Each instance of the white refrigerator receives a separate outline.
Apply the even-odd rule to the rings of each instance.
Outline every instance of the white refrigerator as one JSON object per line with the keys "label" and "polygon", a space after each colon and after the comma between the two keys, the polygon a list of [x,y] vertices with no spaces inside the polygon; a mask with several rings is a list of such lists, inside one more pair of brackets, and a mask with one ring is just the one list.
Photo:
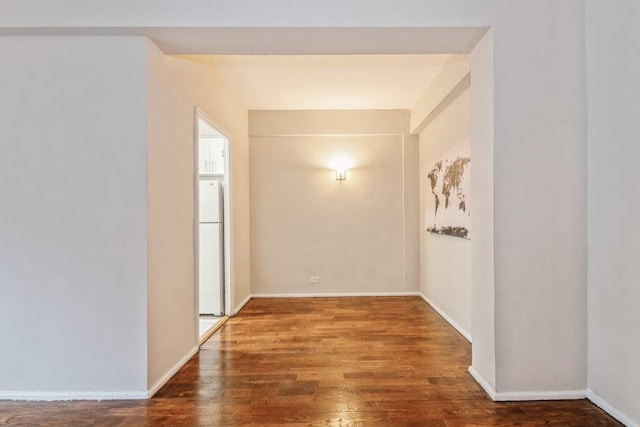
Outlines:
{"label": "white refrigerator", "polygon": [[215,179],[199,180],[199,302],[200,314],[223,315],[224,311],[223,297],[224,293],[224,276],[223,213],[223,184],[221,180]]}

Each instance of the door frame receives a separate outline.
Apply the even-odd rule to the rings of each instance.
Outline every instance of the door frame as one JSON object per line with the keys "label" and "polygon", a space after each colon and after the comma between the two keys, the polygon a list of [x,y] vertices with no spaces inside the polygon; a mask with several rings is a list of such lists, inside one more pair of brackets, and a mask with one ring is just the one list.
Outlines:
{"label": "door frame", "polygon": [[194,330],[196,342],[200,342],[199,325],[199,219],[199,150],[200,128],[199,121],[202,120],[215,129],[225,137],[224,177],[223,194],[223,215],[224,281],[223,291],[224,295],[223,308],[225,316],[232,312],[233,276],[232,267],[233,253],[233,243],[231,238],[232,222],[231,210],[232,200],[232,164],[231,160],[232,152],[232,135],[201,109],[197,105],[194,109],[194,136],[193,140],[194,162],[193,186],[194,196],[194,224],[193,228],[194,240]]}

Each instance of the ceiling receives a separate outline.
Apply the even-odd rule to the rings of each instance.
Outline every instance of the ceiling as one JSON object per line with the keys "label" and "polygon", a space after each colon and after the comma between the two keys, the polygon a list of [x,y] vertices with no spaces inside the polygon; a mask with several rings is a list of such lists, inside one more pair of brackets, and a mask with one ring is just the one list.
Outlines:
{"label": "ceiling", "polygon": [[[218,27],[130,27],[126,29],[132,33],[147,36],[167,55],[326,55],[385,54],[469,54],[487,31],[488,27],[381,27],[377,26],[368,28],[338,27],[325,28],[319,27],[278,27],[274,21],[270,23],[276,27],[227,27],[223,21]],[[107,28],[41,29],[25,29],[13,30],[23,35],[48,33],[63,35],[70,32],[74,34],[92,32],[102,34],[106,33]],[[331,22],[336,25],[340,17],[336,15],[331,18]],[[106,34],[118,34],[118,28],[112,28]],[[298,2],[305,5],[309,2]],[[1,27],[0,35],[4,34]],[[125,29],[120,29],[121,34]]]}
{"label": "ceiling", "polygon": [[404,54],[400,55],[200,55],[179,57],[212,66],[249,110],[357,109],[411,109],[442,65],[451,56],[442,54]]}

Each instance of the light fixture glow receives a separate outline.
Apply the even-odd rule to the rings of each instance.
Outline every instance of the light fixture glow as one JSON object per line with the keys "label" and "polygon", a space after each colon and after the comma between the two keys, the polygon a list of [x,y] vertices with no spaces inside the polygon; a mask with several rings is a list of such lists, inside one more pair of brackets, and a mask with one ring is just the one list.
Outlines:
{"label": "light fixture glow", "polygon": [[347,171],[345,167],[338,167],[335,169],[336,175],[336,180],[343,181],[341,180],[346,180],[346,177]]}

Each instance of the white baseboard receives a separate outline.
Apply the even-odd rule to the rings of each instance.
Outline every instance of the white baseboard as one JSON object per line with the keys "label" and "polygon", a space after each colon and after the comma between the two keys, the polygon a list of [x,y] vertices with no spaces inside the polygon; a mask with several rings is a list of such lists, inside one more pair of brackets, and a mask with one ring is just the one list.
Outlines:
{"label": "white baseboard", "polygon": [[186,355],[170,369],[147,391],[98,392],[72,391],[50,392],[12,391],[0,391],[0,400],[44,401],[92,400],[96,401],[105,400],[138,400],[147,399],[153,396],[169,379],[175,375],[180,368],[194,355],[198,352],[199,348],[196,346]]}
{"label": "white baseboard", "polygon": [[513,401],[528,401],[551,400],[569,400],[586,399],[586,390],[570,390],[564,391],[560,391],[541,391],[519,392],[497,392],[494,400],[502,402]]}
{"label": "white baseboard", "polygon": [[165,373],[145,394],[145,398],[150,398],[163,386],[199,351],[199,346],[195,346],[180,360]]}
{"label": "white baseboard", "polygon": [[468,371],[474,379],[485,391],[493,401],[496,401],[496,392],[493,386],[481,375],[477,372],[473,366],[469,366]]}
{"label": "white baseboard", "polygon": [[442,310],[431,300],[422,293],[418,293],[426,303],[430,306],[467,340],[468,342],[472,343],[472,338],[470,333],[469,333],[450,317]]}
{"label": "white baseboard", "polygon": [[235,308],[232,315],[234,315],[238,313],[252,298],[253,296],[250,294]]}
{"label": "white baseboard", "polygon": [[477,372],[473,366],[469,366],[468,371],[474,379],[485,391],[493,401],[498,401],[502,402],[509,401],[528,401],[551,400],[570,400],[583,399],[587,398],[587,390],[551,391],[541,391],[519,392],[497,392],[491,384],[481,375]]}
{"label": "white baseboard", "polygon": [[303,293],[281,294],[252,294],[252,298],[311,298],[334,297],[370,297],[368,296],[379,297],[404,296],[420,296],[420,293],[416,292],[369,292],[365,293]]}
{"label": "white baseboard", "polygon": [[639,427],[640,425],[636,422],[635,422],[628,416],[621,411],[616,408],[601,397],[592,391],[589,388],[586,392],[586,396],[590,401],[616,419],[628,427]]}
{"label": "white baseboard", "polygon": [[147,399],[147,392],[143,391],[106,392],[69,391],[53,392],[10,391],[0,391],[0,400],[33,401],[60,401],[83,400],[92,400],[96,401],[105,400],[136,400]]}

